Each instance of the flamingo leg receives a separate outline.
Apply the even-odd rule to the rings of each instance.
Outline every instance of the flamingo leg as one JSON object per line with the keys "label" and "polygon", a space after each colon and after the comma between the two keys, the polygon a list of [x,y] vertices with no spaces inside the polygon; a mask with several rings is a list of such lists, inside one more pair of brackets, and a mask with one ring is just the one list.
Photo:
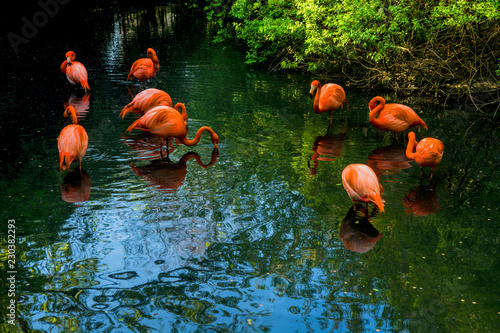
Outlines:
{"label": "flamingo leg", "polygon": [[166,140],[167,155],[167,159],[169,156],[169,137],[167,137]]}
{"label": "flamingo leg", "polygon": [[163,159],[162,144],[160,141],[160,148],[159,146],[160,152],[160,154],[162,161]]}

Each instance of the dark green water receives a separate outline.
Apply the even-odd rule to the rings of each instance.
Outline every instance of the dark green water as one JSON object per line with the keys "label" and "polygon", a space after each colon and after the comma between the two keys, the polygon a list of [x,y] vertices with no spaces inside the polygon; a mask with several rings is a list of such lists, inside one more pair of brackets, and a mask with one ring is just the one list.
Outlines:
{"label": "dark green water", "polygon": [[[428,105],[415,98],[402,101],[386,94],[387,101],[404,103],[416,109],[429,126],[416,135],[437,137],[446,144],[444,157],[429,184],[429,170],[424,170],[424,181],[420,184],[420,167],[404,158],[403,136],[394,145],[390,134],[380,133],[368,121],[368,102],[375,93],[345,87],[350,108],[335,112],[332,129],[328,130],[328,115],[314,115],[308,93],[312,76],[305,74],[269,73],[246,67],[242,53],[211,44],[207,25],[194,17],[172,14],[169,7],[72,12],[73,6],[55,17],[15,56],[11,48],[3,48],[5,77],[0,94],[2,222],[2,332],[486,332],[500,331],[498,203],[500,148],[498,123],[459,105]],[[185,102],[189,116],[190,139],[199,127],[209,125],[220,135],[220,152],[214,152],[208,135],[195,147],[178,146],[170,156],[171,163],[159,163],[156,142],[140,133],[124,134],[133,117],[117,118],[120,111],[142,87],[124,81],[133,61],[144,56],[148,47],[154,48],[160,60],[160,72],[145,85],[167,91],[175,102]],[[68,99],[88,111],[80,121],[89,135],[89,147],[82,164],[85,175],[79,191],[88,200],[72,204],[63,200],[66,173],[60,173],[56,137],[68,121],[61,116]],[[384,189],[386,212],[358,222],[350,213],[352,204],[341,184],[341,171],[350,163],[367,163],[377,171]],[[91,94],[87,102],[80,90],[72,88],[58,68],[70,48],[88,69]],[[8,266],[9,220],[15,220],[15,265]],[[344,243],[346,237],[375,239],[382,234],[376,243]],[[15,296],[8,296],[10,283],[4,281],[13,274],[15,278]],[[9,304],[15,299],[15,320],[9,324]],[[11,30],[22,27],[21,19]]]}

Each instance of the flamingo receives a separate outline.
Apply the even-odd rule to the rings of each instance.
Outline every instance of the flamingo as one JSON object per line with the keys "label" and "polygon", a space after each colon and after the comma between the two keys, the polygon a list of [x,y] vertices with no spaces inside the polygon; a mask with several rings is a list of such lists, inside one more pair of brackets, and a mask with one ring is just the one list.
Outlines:
{"label": "flamingo", "polygon": [[[408,139],[409,139],[406,151],[406,156],[411,159],[413,159],[416,163],[420,165],[421,169],[420,176],[422,176],[422,171],[423,167],[431,167],[431,175],[429,180],[431,180],[433,175],[434,170],[439,164],[443,156],[444,150],[444,144],[440,140],[433,138],[425,138],[418,142],[415,139],[415,132],[408,132]],[[413,152],[414,148],[417,151]]]}
{"label": "flamingo", "polygon": [[341,107],[343,108],[343,103],[347,103],[346,104],[348,108],[348,104],[344,90],[341,86],[332,83],[328,83],[323,86],[321,84],[318,80],[311,81],[311,87],[309,93],[312,99],[315,89],[317,94],[314,97],[314,102],[313,106],[315,113],[320,114],[328,111],[330,114],[330,124],[332,121],[333,115],[333,111]]}
{"label": "flamingo", "polygon": [[[205,131],[209,132],[211,136],[211,140],[215,149],[218,149],[219,137],[210,127],[206,126],[201,127],[197,132],[195,137],[192,141],[187,138],[187,123],[184,116],[175,109],[167,106],[158,106],[151,109],[129,126],[126,131],[130,133],[133,129],[139,129],[160,137],[166,139],[168,148],[168,139],[172,137],[177,138],[185,145],[190,146],[196,145],[200,141],[202,133]],[[160,154],[163,158],[162,148],[160,145]]]}
{"label": "flamingo", "polygon": [[159,61],[157,57],[156,53],[152,48],[148,48],[147,51],[148,58],[143,58],[136,60],[133,64],[127,77],[127,81],[135,78],[143,83],[148,80],[155,76],[159,69]]}
{"label": "flamingo", "polygon": [[136,113],[142,115],[147,111],[153,107],[162,105],[167,106],[172,106],[172,100],[169,95],[165,92],[161,90],[153,88],[148,89],[144,90],[137,94],[130,103],[125,106],[120,113],[119,116],[123,118],[129,113]]}
{"label": "flamingo", "polygon": [[72,162],[78,160],[80,163],[80,174],[81,172],[81,161],[86,152],[88,144],[88,137],[86,131],[82,126],[77,124],[78,121],[74,107],[69,106],[65,109],[64,116],[68,118],[69,114],[72,118],[73,124],[68,125],[62,129],[58,138],[58,146],[60,162],[60,170],[68,170]]}
{"label": "flamingo", "polygon": [[418,126],[423,127],[427,130],[428,129],[426,124],[410,107],[400,104],[395,104],[393,103],[387,104],[384,98],[376,95],[369,103],[369,110],[370,108],[369,119],[370,123],[378,129],[385,131],[390,131],[394,133],[394,137],[397,138],[397,134],[406,130],[411,127]]}
{"label": "flamingo", "polygon": [[354,210],[356,210],[356,202],[366,203],[368,208],[368,203],[373,203],[378,206],[381,212],[384,212],[384,201],[381,197],[383,192],[383,188],[378,179],[374,171],[368,166],[364,164],[350,164],[342,171],[342,183],[344,188],[348,194],[354,205]]}
{"label": "flamingo", "polygon": [[68,51],[65,56],[66,60],[61,64],[60,68],[62,73],[66,75],[68,80],[71,84],[76,86],[81,85],[84,89],[86,94],[88,89],[90,90],[88,83],[88,75],[85,66],[79,62],[75,61],[75,53],[72,51]]}

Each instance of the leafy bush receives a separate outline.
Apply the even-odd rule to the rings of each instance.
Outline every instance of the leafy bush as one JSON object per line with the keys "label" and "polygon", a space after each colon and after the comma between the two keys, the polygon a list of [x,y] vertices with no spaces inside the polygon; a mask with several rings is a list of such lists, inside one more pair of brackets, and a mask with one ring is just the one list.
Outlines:
{"label": "leafy bush", "polygon": [[247,49],[247,63],[266,64],[273,68],[306,68],[311,71],[325,74],[342,72],[354,82],[363,85],[384,84],[396,89],[432,89],[436,92],[445,87],[465,87],[469,89],[479,82],[496,80],[498,61],[500,49],[500,4],[498,0],[348,0],[341,1],[319,0],[243,0],[225,1],[221,0],[209,0],[205,10],[209,19],[219,26],[218,41],[228,40],[232,36],[244,42]]}

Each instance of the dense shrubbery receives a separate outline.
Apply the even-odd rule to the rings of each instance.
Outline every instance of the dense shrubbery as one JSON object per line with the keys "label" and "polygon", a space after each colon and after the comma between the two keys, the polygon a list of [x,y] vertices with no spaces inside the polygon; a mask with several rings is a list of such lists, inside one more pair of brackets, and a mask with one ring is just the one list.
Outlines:
{"label": "dense shrubbery", "polygon": [[210,20],[219,26],[217,40],[222,41],[235,37],[243,41],[247,49],[247,62],[265,64],[273,68],[305,68],[316,73],[345,76],[353,83],[364,86],[373,85],[383,85],[398,90],[430,90],[435,93],[445,90],[456,89],[463,91],[491,89],[498,84],[500,49],[500,0],[346,0],[342,1],[322,0],[209,0],[205,10]]}

